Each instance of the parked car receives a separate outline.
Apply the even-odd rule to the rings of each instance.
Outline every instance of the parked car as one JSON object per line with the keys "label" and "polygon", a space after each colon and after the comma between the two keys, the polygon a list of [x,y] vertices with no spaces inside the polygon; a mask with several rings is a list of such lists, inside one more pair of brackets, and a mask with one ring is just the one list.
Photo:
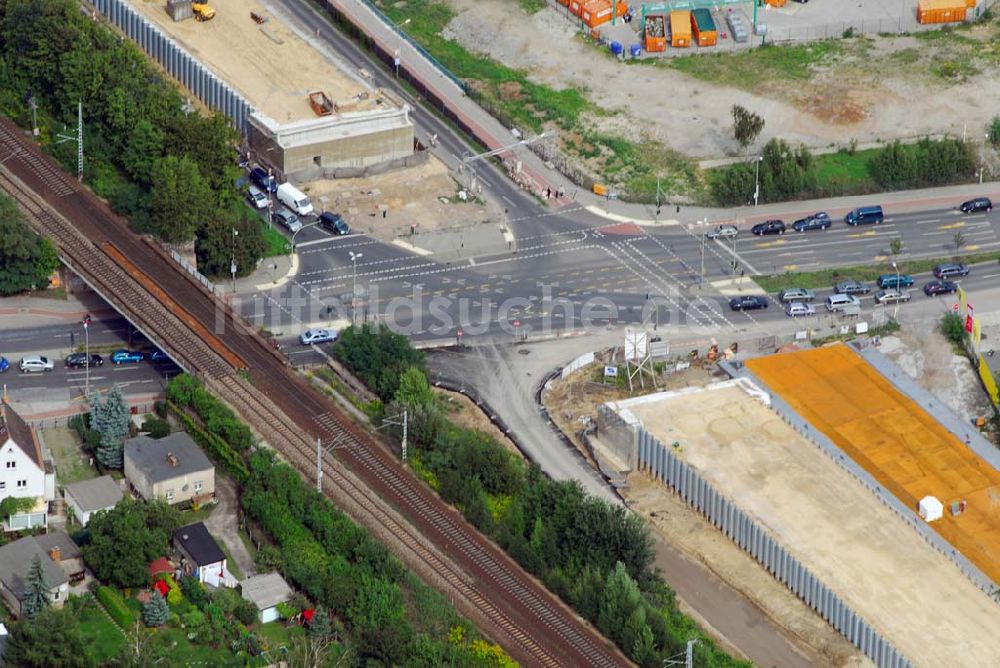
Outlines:
{"label": "parked car", "polygon": [[837,283],[834,287],[834,291],[839,294],[854,295],[867,294],[871,291],[871,287],[865,283],[851,279],[847,279]]}
{"label": "parked car", "polygon": [[790,302],[785,309],[786,315],[791,317],[816,315],[815,307],[811,304],[800,302]]}
{"label": "parked car", "polygon": [[267,170],[260,167],[255,167],[250,172],[249,177],[252,184],[265,193],[270,192],[273,196],[277,191],[277,180],[273,175],[269,175]]}
{"label": "parked car", "polygon": [[735,311],[750,310],[754,310],[768,307],[768,301],[766,297],[757,295],[746,295],[730,299],[729,304],[730,308]]}
{"label": "parked car", "polygon": [[970,271],[969,267],[962,263],[944,263],[935,266],[933,270],[934,276],[940,279],[946,279],[957,276],[967,276]]}
{"label": "parked car", "polygon": [[112,353],[111,358],[110,358],[113,364],[118,365],[125,363],[137,363],[143,361],[144,357],[145,357],[143,353],[138,351],[131,351],[122,349]]}
{"label": "parked car", "polygon": [[8,359],[0,355],[0,373],[6,372],[10,368],[10,364]]}
{"label": "parked car", "polygon": [[924,293],[928,296],[935,296],[943,294],[953,293],[957,292],[958,284],[947,280],[933,280],[924,285],[923,288]]}
{"label": "parked car", "polygon": [[303,345],[308,345],[331,342],[336,340],[337,336],[337,332],[331,329],[318,328],[307,330],[300,335],[300,343]]}
{"label": "parked car", "polygon": [[829,215],[825,212],[818,212],[816,213],[795,221],[792,226],[796,232],[800,232],[817,229],[827,229],[832,225],[832,221]]}
{"label": "parked car", "polygon": [[21,373],[38,372],[51,372],[54,368],[54,363],[45,356],[29,356],[21,359],[19,365]]}
{"label": "parked car", "polygon": [[786,227],[783,221],[776,219],[763,222],[753,226],[751,230],[754,235],[767,235],[776,234],[780,235],[785,233]]}
{"label": "parked car", "polygon": [[297,215],[288,209],[280,208],[272,214],[274,221],[282,225],[294,233],[298,231],[302,228],[302,224]]}
{"label": "parked car", "polygon": [[91,354],[89,358],[89,365],[87,354],[82,352],[77,352],[69,355],[65,358],[64,363],[66,368],[84,368],[88,366],[93,367],[99,367],[103,365],[103,357],[98,354]]}
{"label": "parked car", "polygon": [[878,279],[878,286],[883,289],[892,288],[906,288],[911,287],[914,283],[913,277],[905,274],[883,274]]}
{"label": "parked car", "polygon": [[247,189],[246,197],[249,203],[256,209],[265,209],[268,205],[268,198],[266,193],[256,187],[252,186]]}
{"label": "parked car", "polygon": [[884,219],[884,213],[881,206],[865,206],[854,209],[845,216],[845,223],[852,226],[867,224],[880,224]]}
{"label": "parked car", "polygon": [[782,303],[797,302],[803,302],[812,301],[815,299],[815,295],[813,291],[803,288],[794,287],[782,290],[779,294],[779,299]]}
{"label": "parked car", "polygon": [[149,355],[148,359],[152,362],[170,361],[169,356],[163,351],[158,349],[154,349]]}
{"label": "parked car", "polygon": [[323,212],[319,217],[319,226],[327,230],[335,235],[345,235],[349,233],[350,229],[347,223],[345,222],[340,214],[329,212]]}
{"label": "parked car", "polygon": [[969,213],[983,211],[990,212],[992,209],[992,203],[990,199],[986,197],[979,197],[962,203],[960,206],[960,210],[965,213]]}
{"label": "parked car", "polygon": [[908,291],[895,288],[879,290],[875,295],[875,299],[878,303],[883,304],[899,302],[906,302],[910,301],[911,297]]}
{"label": "parked car", "polygon": [[708,231],[705,235],[708,239],[727,239],[737,237],[739,232],[738,228],[734,225],[719,225],[712,230]]}

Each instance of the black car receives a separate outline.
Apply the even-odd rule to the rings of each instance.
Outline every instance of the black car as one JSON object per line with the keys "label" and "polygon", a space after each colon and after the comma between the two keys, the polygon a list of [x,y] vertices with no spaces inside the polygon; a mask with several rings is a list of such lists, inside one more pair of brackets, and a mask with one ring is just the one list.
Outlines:
{"label": "black car", "polygon": [[335,235],[347,235],[351,230],[340,214],[328,212],[323,212],[319,217],[319,225],[330,232]]}
{"label": "black car", "polygon": [[826,229],[831,227],[832,222],[829,216],[826,212],[819,212],[795,221],[792,226],[796,232],[800,232],[818,229]]}
{"label": "black car", "polygon": [[750,310],[754,310],[768,307],[768,301],[766,297],[754,295],[747,295],[730,299],[729,304],[730,308],[735,311]]}
{"label": "black car", "polygon": [[[88,366],[88,361],[86,353],[79,352],[70,354],[65,358],[64,363],[67,368],[84,368]],[[99,367],[103,365],[103,359],[101,355],[91,353],[89,367]]]}
{"label": "black car", "polygon": [[249,177],[252,184],[265,193],[275,194],[277,191],[277,180],[273,175],[269,175],[268,171],[260,167],[255,167],[250,172]]}
{"label": "black car", "polygon": [[947,280],[933,280],[924,285],[923,288],[924,293],[928,296],[934,296],[956,292],[958,288],[958,284]]}
{"label": "black car", "polygon": [[864,283],[851,279],[847,279],[837,283],[834,287],[834,292],[839,294],[854,295],[863,295],[867,294],[871,291],[871,287]]}
{"label": "black car", "polygon": [[939,279],[949,279],[956,276],[963,277],[969,275],[970,271],[968,266],[962,263],[944,263],[935,266],[933,270],[934,276]]}
{"label": "black car", "polygon": [[776,234],[780,235],[785,233],[786,227],[783,221],[775,219],[776,220],[769,220],[753,226],[751,230],[754,235],[767,235]]}
{"label": "black car", "polygon": [[969,213],[983,211],[990,212],[992,209],[992,203],[990,199],[986,197],[980,197],[961,203],[960,210],[965,213]]}

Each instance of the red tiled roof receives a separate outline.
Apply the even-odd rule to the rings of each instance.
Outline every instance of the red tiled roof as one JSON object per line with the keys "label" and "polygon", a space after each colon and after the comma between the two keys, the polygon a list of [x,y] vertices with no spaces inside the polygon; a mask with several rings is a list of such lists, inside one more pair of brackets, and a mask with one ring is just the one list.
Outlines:
{"label": "red tiled roof", "polygon": [[149,568],[150,575],[153,577],[160,573],[174,573],[175,569],[172,563],[165,557],[162,557],[150,563]]}
{"label": "red tiled roof", "polygon": [[13,409],[6,401],[0,404],[0,445],[9,437],[34,462],[39,469],[43,469],[44,465],[42,458],[41,449],[34,431]]}

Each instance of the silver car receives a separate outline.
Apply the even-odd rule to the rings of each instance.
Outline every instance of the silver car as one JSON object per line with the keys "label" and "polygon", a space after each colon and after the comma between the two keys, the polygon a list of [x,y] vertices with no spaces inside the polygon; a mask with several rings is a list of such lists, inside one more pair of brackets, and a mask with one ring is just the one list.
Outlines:
{"label": "silver car", "polygon": [[814,292],[808,289],[795,287],[782,290],[779,294],[779,299],[782,303],[799,302],[805,302],[812,301],[816,298]]}
{"label": "silver car", "polygon": [[738,228],[733,225],[719,225],[714,229],[707,232],[705,236],[710,239],[727,239],[737,237],[739,232]]}
{"label": "silver car", "polygon": [[282,208],[273,213],[273,220],[284,226],[293,233],[297,232],[302,228],[302,224],[295,213],[287,209]]}
{"label": "silver car", "polygon": [[893,288],[880,290],[875,294],[875,299],[878,303],[883,304],[901,302],[906,302],[910,301],[911,297],[908,291]]}
{"label": "silver car", "polygon": [[19,365],[21,373],[38,372],[51,372],[54,368],[54,363],[45,356],[29,356],[21,359]]}

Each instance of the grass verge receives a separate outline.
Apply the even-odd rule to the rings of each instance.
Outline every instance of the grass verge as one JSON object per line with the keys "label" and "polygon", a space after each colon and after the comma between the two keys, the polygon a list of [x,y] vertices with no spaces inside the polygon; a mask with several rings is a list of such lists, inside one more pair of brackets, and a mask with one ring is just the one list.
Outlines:
{"label": "grass verge", "polygon": [[96,665],[109,665],[114,658],[118,656],[124,646],[126,641],[123,634],[100,608],[98,603],[95,601],[88,605],[82,606],[77,617],[86,654]]}
{"label": "grass verge", "polygon": [[263,235],[265,243],[264,258],[288,255],[291,253],[291,244],[289,240],[276,229],[272,227],[268,227],[267,223],[263,221]]}
{"label": "grass verge", "polygon": [[[788,272],[781,274],[755,276],[753,280],[763,289],[768,292],[776,292],[786,288],[797,287],[812,289],[820,289],[832,286],[838,282],[849,278],[861,281],[875,281],[880,275],[894,271],[886,265],[857,265],[804,272]],[[898,260],[901,272],[905,274],[919,274],[929,272],[939,263],[954,261],[952,257],[940,257],[929,259]],[[973,264],[1000,261],[1000,252],[992,252],[966,255],[961,258],[967,264]]]}
{"label": "grass verge", "polygon": [[801,45],[785,46],[768,45],[733,53],[703,54],[656,60],[657,65],[669,67],[702,81],[735,87],[744,90],[757,91],[777,81],[790,82],[804,82],[809,80],[813,73],[813,67],[822,64],[827,67],[848,52],[845,40],[829,39]]}

